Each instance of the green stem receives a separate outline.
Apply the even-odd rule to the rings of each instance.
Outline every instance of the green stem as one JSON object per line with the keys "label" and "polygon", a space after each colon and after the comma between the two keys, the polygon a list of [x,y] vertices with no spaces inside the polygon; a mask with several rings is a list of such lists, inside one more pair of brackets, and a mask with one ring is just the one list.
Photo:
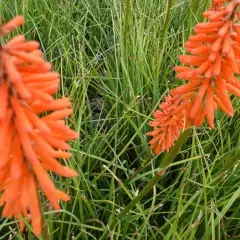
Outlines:
{"label": "green stem", "polygon": [[[128,177],[124,183],[124,185],[126,188],[128,184],[137,176],[138,176],[139,173],[150,163],[152,159],[150,158],[146,160],[145,160],[141,166],[137,169],[135,171],[129,178]],[[117,196],[117,199],[121,199],[125,193],[123,188],[122,187]]]}
{"label": "green stem", "polygon": [[127,39],[128,27],[128,23],[130,11],[130,0],[126,0],[126,10],[125,15],[124,30],[124,47],[126,48]]}
{"label": "green stem", "polygon": [[129,184],[143,169],[151,162],[151,158],[150,158],[146,160],[145,160],[141,166],[137,169],[135,171],[125,182],[125,184],[124,182],[125,186]]}
{"label": "green stem", "polygon": [[227,155],[224,159],[225,161],[223,162],[226,162],[223,169],[225,170],[223,171],[225,171],[229,169],[235,165],[236,165],[237,161],[238,162],[240,154],[240,150],[237,150],[233,156],[231,154]]}
{"label": "green stem", "polygon": [[179,152],[182,146],[188,138],[191,132],[191,129],[187,129],[182,133],[175,144],[172,148],[170,152],[166,153],[161,161],[160,166],[160,168],[167,168],[173,161]]}
{"label": "green stem", "polygon": [[[126,188],[128,184],[143,170],[143,167],[141,166],[127,179],[126,180],[124,183],[124,185]],[[121,199],[125,193],[123,188],[121,188],[117,196],[117,199]]]}
{"label": "green stem", "polygon": [[140,167],[126,180],[125,185],[125,186],[129,184],[142,170],[144,168],[142,166]]}
{"label": "green stem", "polygon": [[[167,0],[167,11],[166,16],[164,20],[164,24],[163,29],[161,33],[161,36],[158,47],[159,51],[159,58],[157,66],[156,73],[159,74],[161,68],[165,46],[166,42],[166,38],[169,26],[170,21],[171,19],[170,15],[171,13],[171,9],[173,5],[173,0]],[[154,81],[154,88],[158,89],[159,80],[159,76],[155,76],[155,79],[158,81]],[[154,95],[153,100],[157,100],[158,96],[159,98],[158,92],[157,95]],[[168,86],[168,84],[166,83],[167,85],[165,86]]]}
{"label": "green stem", "polygon": [[169,153],[166,153],[162,160],[160,164],[160,169],[157,173],[152,179],[142,190],[123,210],[119,213],[119,215],[110,222],[109,226],[104,232],[99,240],[105,240],[109,231],[110,231],[114,228],[118,221],[119,220],[123,218],[142,198],[154,187],[164,174],[168,167],[173,161],[179,152],[182,146],[188,138],[189,134],[190,136],[191,130],[189,129],[185,131],[184,131],[179,138]]}
{"label": "green stem", "polygon": [[49,229],[48,222],[47,224],[46,218],[45,220],[43,213],[42,216],[42,229],[41,234],[42,240],[51,240]]}
{"label": "green stem", "polygon": [[171,9],[173,4],[173,0],[168,0],[167,11],[167,12],[164,22],[164,26],[161,39],[160,46],[160,50],[161,48],[163,53],[164,51],[164,44],[167,33],[168,27],[169,27],[170,15]]}

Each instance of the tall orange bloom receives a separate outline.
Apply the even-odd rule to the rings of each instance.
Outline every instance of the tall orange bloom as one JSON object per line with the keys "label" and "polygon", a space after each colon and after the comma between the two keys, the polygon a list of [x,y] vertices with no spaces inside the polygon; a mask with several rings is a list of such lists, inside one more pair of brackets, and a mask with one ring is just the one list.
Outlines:
{"label": "tall orange bloom", "polygon": [[[51,71],[51,64],[46,62],[43,58],[43,54],[39,48],[39,43],[35,41],[27,41],[23,35],[18,35],[4,45],[0,45],[0,154],[0,189],[1,193],[0,204],[3,207],[2,216],[21,220],[22,217],[30,217],[34,233],[39,236],[41,229],[41,215],[37,190],[39,186],[55,209],[60,209],[59,200],[66,201],[70,199],[68,195],[56,188],[47,171],[52,171],[62,176],[69,177],[73,177],[77,176],[77,172],[60,164],[59,158],[68,158],[72,155],[67,152],[70,148],[66,141],[76,139],[78,134],[65,125],[64,119],[72,113],[71,103],[68,98],[64,98],[56,100],[51,96],[57,92],[59,85],[59,74]],[[24,18],[19,16],[5,24],[0,26],[0,36],[2,37],[24,23]],[[20,222],[21,231],[24,229],[24,223]]]}
{"label": "tall orange bloom", "polygon": [[[189,54],[180,56],[179,59],[183,66],[178,66],[174,68],[177,73],[176,77],[188,82],[174,89],[170,93],[172,97],[177,97],[189,94],[188,103],[188,109],[182,111],[190,111],[188,117],[188,121],[197,126],[201,126],[204,120],[207,119],[209,126],[214,129],[214,114],[218,107],[228,115],[233,117],[234,111],[229,94],[240,96],[240,83],[236,75],[240,73],[240,26],[239,22],[240,14],[238,8],[240,4],[240,0],[225,1],[215,0],[211,9],[202,14],[207,20],[207,22],[196,24],[194,29],[195,35],[191,36],[185,44],[185,48]],[[156,148],[157,144],[162,144],[162,138],[155,134],[150,143],[152,148]],[[159,122],[157,111],[154,115],[154,123]],[[169,135],[167,133],[163,140],[168,142]],[[171,118],[173,113],[167,115]],[[159,137],[160,141],[156,141],[157,137]],[[151,122],[150,125],[155,126]],[[174,136],[173,140],[177,139]],[[160,152],[157,149],[156,153]],[[161,150],[165,150],[163,147]]]}
{"label": "tall orange bloom", "polygon": [[[196,35],[190,37],[185,46],[190,55],[183,55],[179,57],[180,61],[185,64],[185,68],[174,68],[178,72],[177,77],[189,82],[186,84],[171,91],[172,96],[190,92],[194,93],[193,104],[190,116],[193,123],[195,123],[198,114],[203,111],[211,128],[214,128],[214,113],[218,105],[228,116],[233,116],[234,110],[228,93],[240,96],[240,84],[235,75],[239,73],[240,41],[240,28],[237,22],[238,19],[236,14],[240,1],[234,1],[216,11],[207,11],[202,14],[209,20],[206,22],[197,24],[194,30]],[[196,87],[193,83],[197,81],[200,81]]]}

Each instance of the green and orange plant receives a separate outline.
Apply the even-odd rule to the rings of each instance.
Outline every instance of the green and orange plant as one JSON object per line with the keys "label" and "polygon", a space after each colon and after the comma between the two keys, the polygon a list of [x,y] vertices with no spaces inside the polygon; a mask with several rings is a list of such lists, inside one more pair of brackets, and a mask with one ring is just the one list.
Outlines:
{"label": "green and orange plant", "polygon": [[[60,164],[59,159],[72,156],[67,152],[70,148],[66,142],[77,138],[78,134],[66,126],[64,119],[72,113],[72,106],[68,98],[55,100],[52,95],[56,93],[59,87],[59,74],[51,71],[51,64],[45,61],[38,42],[34,41],[28,42],[22,34],[4,44],[0,44],[0,97],[1,101],[0,116],[0,152],[1,156],[0,167],[0,204],[3,208],[2,216],[19,219],[21,231],[24,229],[24,221],[31,221],[35,235],[40,235],[42,219],[38,190],[41,189],[55,209],[60,209],[59,200],[65,201],[69,200],[69,196],[56,188],[48,173],[50,171],[65,177],[77,177],[77,172]],[[215,128],[215,112],[220,109],[232,118],[234,111],[230,95],[240,96],[240,84],[238,78],[240,71],[240,49],[239,0],[226,1],[222,0],[214,0],[210,8],[203,15],[207,21],[196,25],[194,33],[185,44],[185,48],[188,53],[179,57],[181,65],[174,68],[177,73],[176,77],[187,82],[172,90],[160,107],[154,114],[154,120],[149,123],[153,130],[146,135],[153,137],[150,142],[151,148],[157,154],[168,151],[163,157],[154,177],[135,195],[131,195],[131,201],[117,215],[114,208],[108,225],[100,232],[102,240],[106,239],[109,231],[113,230],[118,222],[125,217],[132,208],[152,190],[179,152],[182,145],[190,134],[189,128],[193,125],[199,127],[206,121],[211,128]],[[23,24],[24,18],[18,17],[0,27],[0,36],[3,37],[7,34]],[[127,33],[124,38],[125,45],[127,45]],[[125,187],[116,174],[121,186]],[[93,182],[101,176],[104,169]],[[152,206],[155,210],[155,199]],[[172,232],[178,232],[173,227]],[[169,11],[173,5],[169,4]],[[120,153],[115,159],[119,159]],[[85,154],[91,157],[95,155]],[[143,214],[148,211],[144,209]]]}

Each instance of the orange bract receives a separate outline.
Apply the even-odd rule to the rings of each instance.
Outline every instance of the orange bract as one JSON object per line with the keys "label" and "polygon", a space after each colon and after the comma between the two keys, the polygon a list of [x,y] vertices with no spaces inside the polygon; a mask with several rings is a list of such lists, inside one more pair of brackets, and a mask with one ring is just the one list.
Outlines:
{"label": "orange bract", "polygon": [[[68,117],[72,112],[71,102],[66,98],[55,100],[51,95],[57,92],[59,84],[59,74],[55,72],[51,72],[51,64],[47,63],[42,57],[42,53],[39,49],[39,43],[35,41],[26,41],[23,34],[15,37],[3,46],[0,43],[0,101],[1,103],[0,112],[0,190],[2,193],[0,200],[0,206],[3,206],[2,216],[19,219],[30,216],[34,233],[39,236],[41,229],[41,215],[37,191],[38,185],[42,190],[55,208],[60,209],[59,200],[65,201],[69,201],[69,196],[61,191],[57,190],[47,171],[52,171],[64,177],[73,177],[77,176],[77,172],[61,165],[58,159],[71,157],[70,153],[64,151],[69,150],[69,146],[65,141],[76,139],[78,134],[65,125],[64,118]],[[24,21],[23,17],[19,16],[4,25],[0,26],[0,36],[3,36],[21,25]],[[50,111],[49,115],[43,116],[38,116],[38,114]],[[24,229],[24,223],[20,222],[21,231]]]}

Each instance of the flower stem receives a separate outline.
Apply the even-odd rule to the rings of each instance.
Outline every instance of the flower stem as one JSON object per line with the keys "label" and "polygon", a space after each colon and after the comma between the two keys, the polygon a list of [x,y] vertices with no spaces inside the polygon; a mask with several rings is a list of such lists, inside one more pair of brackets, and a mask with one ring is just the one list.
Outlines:
{"label": "flower stem", "polygon": [[168,0],[167,11],[166,16],[164,22],[164,26],[161,39],[161,43],[160,45],[161,49],[164,48],[164,44],[167,33],[167,31],[169,26],[170,18],[170,14],[173,3],[173,0]]}
{"label": "flower stem", "polygon": [[[159,55],[157,65],[156,73],[157,75],[153,78],[157,80],[153,82],[154,88],[156,89],[158,88],[159,80],[159,76],[158,76],[161,71],[160,70],[162,65],[164,52],[166,43],[167,43],[167,39],[166,39],[170,22],[171,20],[171,9],[173,4],[173,0],[168,0],[167,3],[167,9],[166,16],[164,20],[163,30],[161,32],[161,36],[158,47],[159,51]],[[158,91],[154,91],[158,94],[154,94],[153,98],[153,102],[154,100],[156,102],[159,97],[159,95]],[[167,85],[165,86],[168,86],[168,83],[166,83]]]}
{"label": "flower stem", "polygon": [[184,131],[179,138],[169,153],[166,153],[161,162],[159,171],[157,173],[152,179],[142,190],[118,215],[117,218],[113,218],[108,227],[104,232],[99,240],[105,240],[109,231],[110,231],[114,228],[118,221],[119,220],[123,218],[142,198],[154,187],[164,174],[168,167],[173,161],[179,152],[182,146],[188,138],[191,132],[190,128],[189,130]]}
{"label": "flower stem", "polygon": [[128,26],[129,22],[128,24],[129,19],[130,9],[130,0],[126,0],[126,7],[125,16],[124,31],[124,46],[126,49],[127,37],[128,30]]}
{"label": "flower stem", "polygon": [[45,220],[43,213],[42,216],[42,230],[41,234],[42,240],[51,240],[49,229],[48,222],[47,224],[46,218]]}

